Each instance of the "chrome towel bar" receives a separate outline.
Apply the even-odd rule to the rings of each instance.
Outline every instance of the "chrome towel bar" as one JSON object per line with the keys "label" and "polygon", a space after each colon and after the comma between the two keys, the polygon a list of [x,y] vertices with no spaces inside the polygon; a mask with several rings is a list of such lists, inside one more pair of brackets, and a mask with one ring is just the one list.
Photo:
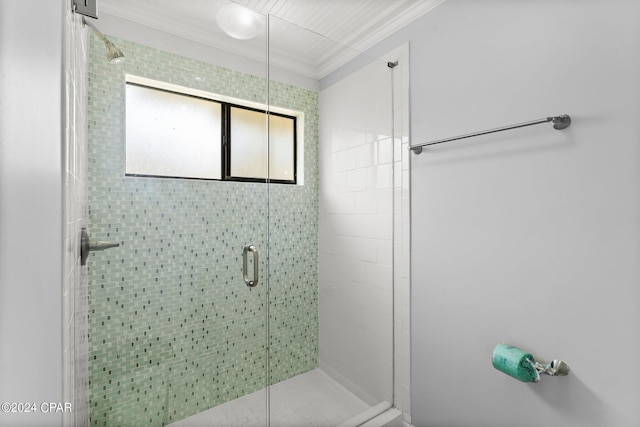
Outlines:
{"label": "chrome towel bar", "polygon": [[559,115],[540,119],[518,124],[492,129],[463,135],[449,138],[442,139],[425,143],[413,145],[408,148],[416,154],[421,154],[424,147],[458,140],[509,130],[529,126],[545,123],[552,122],[555,129],[560,130],[569,127],[571,123],[571,118],[567,115]]}

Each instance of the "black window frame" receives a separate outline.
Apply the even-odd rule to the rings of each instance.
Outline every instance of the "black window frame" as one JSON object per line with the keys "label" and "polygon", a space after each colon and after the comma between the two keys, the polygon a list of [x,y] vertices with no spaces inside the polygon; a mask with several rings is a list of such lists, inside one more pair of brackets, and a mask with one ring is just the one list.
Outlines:
{"label": "black window frame", "polygon": [[[199,99],[220,104],[221,108],[221,138],[220,142],[221,158],[221,179],[211,178],[187,177],[160,175],[127,173],[125,169],[125,176],[163,178],[215,181],[247,182],[264,183],[291,184],[297,184],[298,136],[297,138],[298,125],[296,116],[278,113],[264,109],[255,108],[244,105],[196,95],[146,84],[136,82],[126,81],[124,85],[132,85]],[[293,129],[293,180],[272,179],[268,177],[269,169],[267,166],[267,178],[244,177],[231,175],[231,145],[233,141],[231,133],[231,107],[258,112],[266,115],[267,119],[270,115],[292,119]],[[126,134],[125,136],[125,154],[126,152]],[[270,130],[267,124],[267,132]]]}
{"label": "black window frame", "polygon": [[[293,116],[264,110],[226,102],[222,104],[222,142],[223,146],[222,159],[222,180],[229,181],[252,182],[292,184],[297,184],[297,117]],[[235,176],[231,175],[231,146],[233,143],[233,138],[231,134],[231,108],[238,108],[261,113],[266,115],[267,120],[270,115],[292,119],[293,129],[293,180],[272,179],[268,177],[269,171],[269,167],[267,167],[267,176],[265,179],[259,178]],[[267,125],[267,133],[270,129]]]}

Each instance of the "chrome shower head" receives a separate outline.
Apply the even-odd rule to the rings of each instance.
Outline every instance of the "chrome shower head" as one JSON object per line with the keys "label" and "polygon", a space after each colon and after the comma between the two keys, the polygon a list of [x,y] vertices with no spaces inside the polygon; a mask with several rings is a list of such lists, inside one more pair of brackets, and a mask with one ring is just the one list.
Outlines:
{"label": "chrome shower head", "polygon": [[93,31],[103,42],[107,50],[107,59],[109,63],[116,64],[124,62],[125,58],[123,53],[101,32],[92,24],[83,17],[83,24],[89,26]]}
{"label": "chrome shower head", "polygon": [[107,59],[109,63],[115,64],[124,62],[125,58],[122,52],[116,47],[115,47],[111,41],[105,38],[104,43],[107,50]]}

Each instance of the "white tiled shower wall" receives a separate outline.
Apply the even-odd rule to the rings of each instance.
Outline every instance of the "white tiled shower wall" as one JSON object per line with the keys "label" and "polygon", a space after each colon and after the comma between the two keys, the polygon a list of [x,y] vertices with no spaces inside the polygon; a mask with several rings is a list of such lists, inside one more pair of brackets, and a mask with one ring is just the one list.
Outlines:
{"label": "white tiled shower wall", "polygon": [[[408,47],[404,46],[387,55],[390,61],[400,60],[400,65],[391,71],[386,60],[377,60],[320,92],[320,181],[319,268],[320,367],[368,403],[391,402],[408,414],[409,370],[409,318],[408,314],[409,280],[408,256],[409,250],[408,139]],[[395,364],[395,390],[391,390]],[[392,75],[395,95],[392,101]]]}
{"label": "white tiled shower wall", "polygon": [[87,155],[86,151],[87,127],[87,52],[88,46],[87,31],[83,28],[81,17],[66,7],[65,12],[64,39],[64,69],[65,109],[62,158],[63,162],[64,201],[63,218],[64,245],[63,252],[63,351],[64,401],[72,404],[73,411],[64,413],[64,425],[88,425],[88,281],[87,268],[80,265],[80,230],[87,225]]}

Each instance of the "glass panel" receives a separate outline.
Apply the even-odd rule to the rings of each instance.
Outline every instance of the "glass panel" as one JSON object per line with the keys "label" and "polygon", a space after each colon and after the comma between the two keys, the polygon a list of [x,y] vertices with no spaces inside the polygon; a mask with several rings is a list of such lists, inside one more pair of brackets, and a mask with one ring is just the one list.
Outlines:
{"label": "glass panel", "polygon": [[[393,400],[393,166],[391,72],[386,59],[370,57],[315,33],[271,16],[269,37],[270,75],[275,77],[285,67],[293,68],[303,75],[325,77],[327,63],[357,56],[356,64],[344,78],[328,84],[319,92],[274,80],[270,81],[269,99],[272,112],[281,108],[304,112],[304,169],[303,186],[271,185],[269,197],[270,287],[269,291],[270,405],[272,425],[301,425],[336,426],[376,406],[385,410]],[[269,141],[270,154],[278,150],[276,137],[273,132]],[[270,157],[272,167],[276,161]]]}
{"label": "glass panel", "polygon": [[[104,44],[95,35],[90,36],[89,59],[89,233],[94,240],[120,242],[120,247],[92,253],[87,262],[89,271],[90,387],[90,426],[239,425],[267,425],[267,359],[268,219],[267,200],[268,184],[171,178],[175,176],[217,177],[210,165],[221,165],[199,132],[191,133],[197,127],[220,128],[217,104],[208,102],[204,108],[198,98],[180,98],[182,112],[164,110],[162,106],[151,124],[142,119],[136,132],[148,141],[166,140],[162,147],[170,161],[157,156],[158,144],[141,156],[134,172],[156,174],[158,164],[168,177],[125,176],[125,162],[137,156],[125,152],[126,89],[125,80],[127,75],[189,87],[194,90],[218,94],[227,99],[243,99],[254,105],[267,105],[266,28],[253,39],[237,40],[227,35],[210,19],[230,1],[206,1],[207,18],[201,9],[178,6],[183,18],[230,49],[226,52],[203,49],[203,45],[172,37],[171,53],[158,42],[167,38],[136,20],[136,15],[112,17],[109,39],[125,54],[125,62],[115,66],[104,61]],[[243,276],[243,248],[248,245],[257,247],[259,284],[248,288]],[[158,99],[174,95],[150,90],[152,99],[139,106],[148,116],[150,107],[157,111]],[[186,150],[181,136],[179,147],[165,137],[175,132],[200,141]],[[177,169],[172,163],[185,155],[192,164],[188,169]],[[254,278],[252,253],[248,253],[248,278]],[[267,139],[264,129],[255,136],[263,141]],[[140,164],[152,165],[155,170],[140,169]],[[184,55],[175,54],[179,47],[184,47]],[[123,39],[121,34],[140,39]],[[151,4],[156,2],[141,2],[140,7]]]}
{"label": "glass panel", "polygon": [[132,84],[126,84],[126,173],[141,175],[221,179],[221,105],[215,102],[190,96]]}
{"label": "glass panel", "polygon": [[269,178],[273,180],[282,180],[291,181],[295,180],[294,160],[295,158],[295,142],[294,138],[295,132],[295,120],[285,117],[273,115],[268,116],[270,121],[269,130]]}
{"label": "glass panel", "polygon": [[231,139],[231,176],[238,177],[265,179],[267,175],[267,125],[266,120],[267,116],[264,113],[241,108],[231,107],[231,127],[230,131]]}

